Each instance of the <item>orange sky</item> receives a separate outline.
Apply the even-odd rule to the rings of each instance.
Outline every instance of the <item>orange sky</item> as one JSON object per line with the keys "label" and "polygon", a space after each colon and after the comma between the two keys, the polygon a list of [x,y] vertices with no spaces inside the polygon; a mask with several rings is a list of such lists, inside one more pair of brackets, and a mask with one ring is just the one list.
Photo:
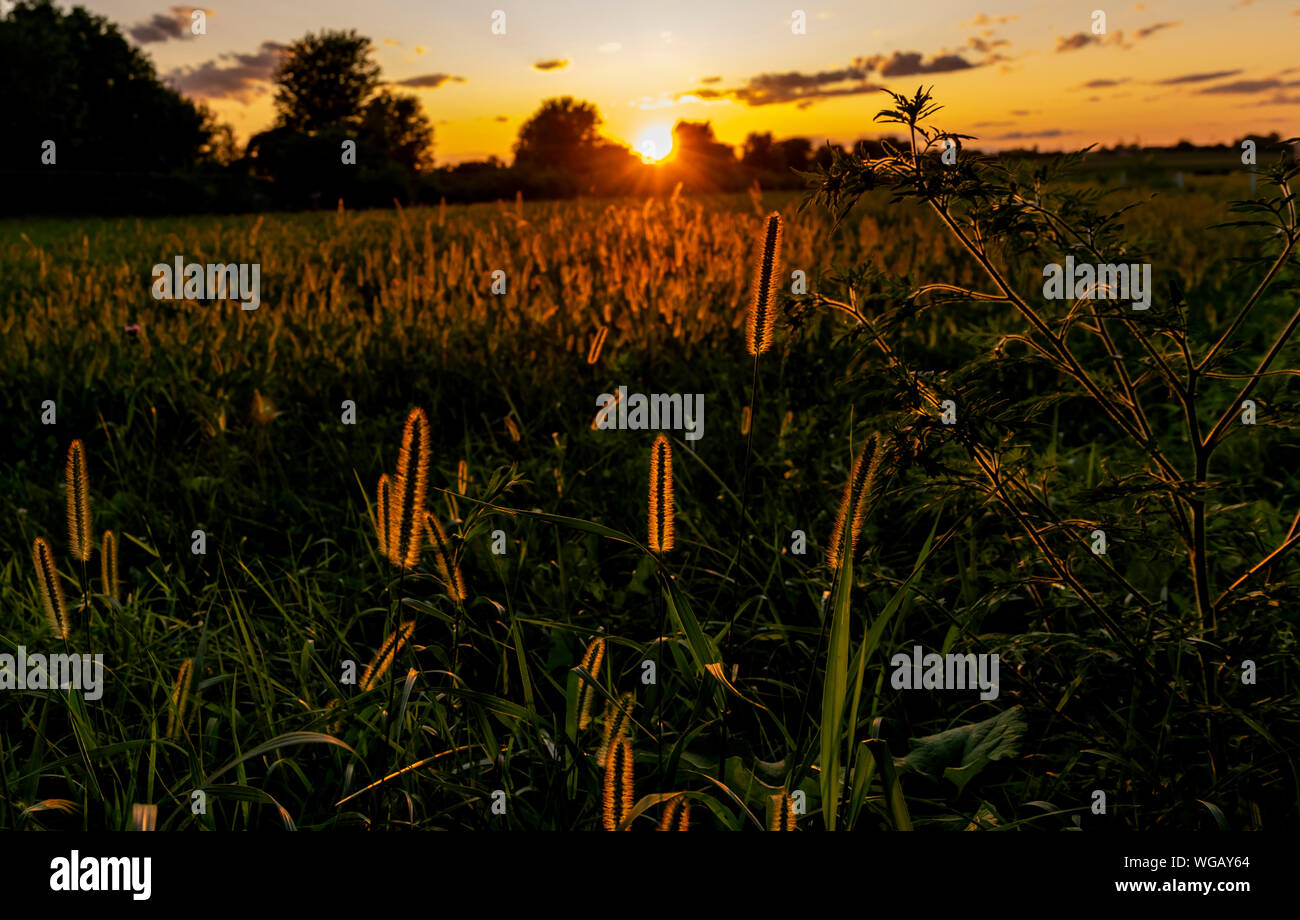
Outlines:
{"label": "orange sky", "polygon": [[[384,78],[419,96],[436,128],[436,155],[440,164],[495,155],[507,158],[520,125],[545,98],[566,94],[593,101],[605,117],[604,133],[636,148],[680,119],[710,120],[720,140],[738,145],[751,130],[847,142],[877,132],[871,121],[883,98],[877,86],[910,92],[920,83],[934,84],[942,128],[977,135],[982,148],[1021,146],[1061,149],[1100,143],[1225,142],[1249,132],[1300,133],[1300,0],[1152,0],[1109,7],[1099,3],[936,0],[916,4],[822,0],[794,15],[801,0],[657,0],[653,3],[561,0],[421,0],[302,0],[227,0],[207,9],[207,33],[191,35],[189,7],[165,7],[157,0],[119,0],[85,4],[115,23],[154,60],[161,76],[232,123],[242,141],[272,120],[269,78],[280,46],[321,28],[354,28],[373,39]],[[1105,9],[1105,32],[1094,32],[1093,10]],[[495,10],[505,13],[504,34],[492,33]]]}

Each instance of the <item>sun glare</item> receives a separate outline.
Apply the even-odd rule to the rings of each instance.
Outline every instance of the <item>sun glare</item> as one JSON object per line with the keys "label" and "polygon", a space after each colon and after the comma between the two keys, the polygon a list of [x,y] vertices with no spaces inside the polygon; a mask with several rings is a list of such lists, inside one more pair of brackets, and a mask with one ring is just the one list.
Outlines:
{"label": "sun glare", "polygon": [[673,140],[671,129],[666,125],[656,125],[642,131],[637,142],[637,150],[644,162],[649,163],[659,162],[665,159],[672,150]]}

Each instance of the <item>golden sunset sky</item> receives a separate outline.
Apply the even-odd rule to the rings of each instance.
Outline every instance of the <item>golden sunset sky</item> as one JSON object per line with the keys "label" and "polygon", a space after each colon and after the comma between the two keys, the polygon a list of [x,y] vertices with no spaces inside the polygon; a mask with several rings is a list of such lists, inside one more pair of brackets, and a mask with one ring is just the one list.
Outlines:
{"label": "golden sunset sky", "polygon": [[[547,98],[569,94],[599,105],[606,135],[637,149],[682,119],[711,121],[720,140],[738,146],[752,130],[842,143],[882,133],[871,121],[884,99],[878,87],[910,92],[922,83],[935,86],[941,128],[979,136],[976,146],[987,149],[1037,145],[1044,150],[1117,143],[1227,142],[1251,132],[1300,133],[1300,0],[1158,0],[1110,5],[1101,0],[985,3],[956,0],[905,3],[870,0],[741,0],[661,0],[634,3],[621,0],[366,0],[219,0],[207,10],[207,35],[191,36],[189,6],[167,6],[158,0],[91,0],[83,5],[109,18],[154,61],[163,80],[210,106],[245,140],[273,120],[270,77],[280,48],[311,30],[354,28],[373,39],[384,80],[419,96],[435,128],[437,161],[443,164],[495,155],[509,160],[519,125]],[[495,10],[505,13],[505,35],[491,32]],[[1105,12],[1105,34],[1094,33],[1094,10]],[[807,27],[795,34],[798,9]]]}

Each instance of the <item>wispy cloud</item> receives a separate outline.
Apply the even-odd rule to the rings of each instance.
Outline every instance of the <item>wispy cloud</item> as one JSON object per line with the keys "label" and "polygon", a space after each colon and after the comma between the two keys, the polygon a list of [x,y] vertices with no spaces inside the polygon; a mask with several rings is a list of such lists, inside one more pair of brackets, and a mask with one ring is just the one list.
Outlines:
{"label": "wispy cloud", "polygon": [[1154,81],[1156,85],[1172,85],[1188,83],[1204,82],[1234,76],[1242,72],[1239,70],[1231,70],[1227,71],[1221,71],[1187,74],[1162,80]]}
{"label": "wispy cloud", "polygon": [[[195,37],[191,31],[192,13],[197,8],[188,6],[172,6],[167,13],[156,13],[147,21],[128,28],[128,35],[139,44],[157,43],[172,40],[183,40]],[[216,12],[209,10],[204,10],[206,16],[214,16]]]}
{"label": "wispy cloud", "polygon": [[570,61],[566,59],[550,59],[536,62],[532,65],[534,69],[541,71],[546,71],[562,69],[568,66]]}
{"label": "wispy cloud", "polygon": [[464,77],[441,73],[433,73],[408,78],[398,81],[394,81],[391,85],[414,88],[437,88],[448,82],[462,83],[467,81]]}
{"label": "wispy cloud", "polygon": [[1181,20],[1171,22],[1162,22],[1154,24],[1150,26],[1138,29],[1135,36],[1139,39],[1145,38],[1161,30],[1175,27],[1181,24]]}
{"label": "wispy cloud", "polygon": [[272,76],[288,46],[270,40],[262,42],[257,53],[229,53],[194,67],[177,69],[166,76],[166,81],[180,92],[200,98],[215,99],[229,98],[245,102],[267,91]]}
{"label": "wispy cloud", "polygon": [[1256,80],[1241,80],[1199,90],[1199,94],[1252,94],[1280,88],[1300,85],[1300,81],[1294,81],[1286,82],[1271,78]]}
{"label": "wispy cloud", "polygon": [[1027,132],[1013,132],[997,136],[995,139],[1000,140],[1020,140],[1058,137],[1068,133],[1059,129],[1046,129],[1046,130]]}

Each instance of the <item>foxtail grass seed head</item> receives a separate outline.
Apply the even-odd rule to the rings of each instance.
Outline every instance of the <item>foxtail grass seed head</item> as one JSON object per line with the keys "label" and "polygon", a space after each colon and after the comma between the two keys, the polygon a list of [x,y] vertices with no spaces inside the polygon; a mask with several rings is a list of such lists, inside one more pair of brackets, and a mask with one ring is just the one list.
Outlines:
{"label": "foxtail grass seed head", "polygon": [[414,621],[406,621],[388,637],[364,670],[359,686],[360,692],[366,692],[373,688],[389,669],[398,653],[412,634],[415,626]]}
{"label": "foxtail grass seed head", "polygon": [[376,528],[379,547],[382,554],[388,557],[387,542],[388,525],[387,518],[391,498],[391,481],[387,473],[383,473],[380,478],[378,483],[376,501]]}
{"label": "foxtail grass seed head", "polygon": [[166,734],[169,738],[174,737],[183,729],[189,700],[192,675],[193,659],[186,659],[181,666],[173,690]]}
{"label": "foxtail grass seed head", "polygon": [[850,528],[849,539],[851,553],[855,551],[862,526],[875,496],[880,474],[880,468],[886,452],[880,437],[873,435],[854,462],[849,480],[845,485],[831,538],[827,548],[827,562],[831,568],[838,568],[841,559],[840,555],[846,525]]}
{"label": "foxtail grass seed head", "polygon": [[671,446],[666,436],[661,434],[656,439],[651,450],[648,514],[648,536],[650,549],[657,553],[667,553],[673,548],[674,532],[674,508],[672,458]]}
{"label": "foxtail grass seed head", "polygon": [[657,830],[662,831],[689,831],[691,805],[685,794],[678,794],[669,799],[666,803]]}
{"label": "foxtail grass seed head", "polygon": [[89,558],[93,544],[88,472],[84,446],[81,439],[73,440],[68,451],[65,470],[66,476],[66,496],[70,554],[76,559],[85,563]]}
{"label": "foxtail grass seed head", "polygon": [[632,810],[634,802],[633,779],[633,748],[630,739],[621,733],[613,742],[605,767],[604,782],[603,823],[606,830],[616,831]]}
{"label": "foxtail grass seed head", "polygon": [[134,803],[132,807],[132,831],[155,831],[157,818],[158,805]]}
{"label": "foxtail grass seed head", "polygon": [[[602,637],[595,637],[588,646],[579,665],[590,674],[593,680],[598,679],[601,666],[604,659],[606,648],[606,640]],[[596,689],[584,679],[579,678],[579,689],[580,706],[579,715],[579,731],[587,728],[591,721],[591,709]]]}
{"label": "foxtail grass seed head", "polygon": [[425,529],[429,536],[434,550],[436,563],[440,577],[449,597],[454,601],[461,602],[467,599],[467,592],[461,570],[441,522],[430,512],[425,513]]}
{"label": "foxtail grass seed head", "polygon": [[748,436],[751,424],[751,406],[745,406],[742,410],[740,434],[743,436]]}
{"label": "foxtail grass seed head", "polygon": [[605,765],[612,746],[620,735],[627,734],[631,723],[631,714],[635,705],[635,694],[626,691],[614,702],[607,704],[604,721],[603,740],[597,754],[597,762],[600,767]]}
{"label": "foxtail grass seed head", "polygon": [[782,230],[781,218],[777,212],[772,212],[765,220],[760,240],[747,326],[747,346],[749,354],[758,356],[770,347],[777,299],[777,277],[779,270]]}
{"label": "foxtail grass seed head", "polygon": [[116,535],[110,530],[106,530],[103,535],[101,551],[101,577],[103,593],[112,600],[120,602],[118,564],[118,541]]}
{"label": "foxtail grass seed head", "polygon": [[521,433],[515,420],[512,415],[507,415],[504,419],[506,429],[509,436],[513,442],[521,442]]}
{"label": "foxtail grass seed head", "polygon": [[599,360],[600,354],[608,332],[608,327],[602,325],[593,338],[587,357],[587,364],[594,365]]}
{"label": "foxtail grass seed head", "polygon": [[792,831],[796,829],[796,819],[793,800],[787,791],[783,790],[779,793],[771,796],[771,812],[769,822],[769,831]]}
{"label": "foxtail grass seed head", "polygon": [[55,634],[62,639],[67,639],[70,632],[70,624],[59,574],[55,565],[53,553],[45,538],[37,537],[33,545],[33,557],[36,569],[39,592],[46,618]]}
{"label": "foxtail grass seed head", "polygon": [[457,490],[459,494],[463,495],[467,494],[469,482],[468,466],[466,461],[463,459],[458,462],[457,479]]}
{"label": "foxtail grass seed head", "polygon": [[413,569],[420,555],[423,520],[431,452],[429,422],[423,409],[416,407],[409,413],[404,429],[396,476],[392,484],[388,514],[388,552],[390,560],[401,569]]}

